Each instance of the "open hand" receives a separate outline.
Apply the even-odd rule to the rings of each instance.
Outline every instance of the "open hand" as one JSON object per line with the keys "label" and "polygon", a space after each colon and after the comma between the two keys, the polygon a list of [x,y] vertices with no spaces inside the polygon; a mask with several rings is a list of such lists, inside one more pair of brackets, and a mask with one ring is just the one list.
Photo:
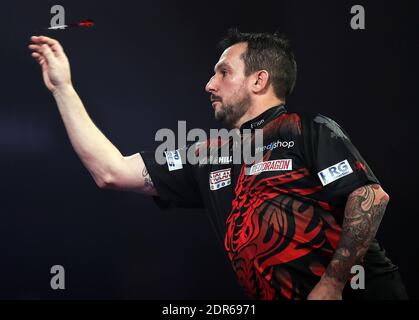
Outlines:
{"label": "open hand", "polygon": [[42,68],[43,79],[46,86],[52,93],[59,88],[67,85],[71,85],[71,75],[69,62],[60,44],[57,40],[44,36],[32,36],[31,38],[32,44],[29,45],[29,49],[32,50],[32,57],[35,58]]}

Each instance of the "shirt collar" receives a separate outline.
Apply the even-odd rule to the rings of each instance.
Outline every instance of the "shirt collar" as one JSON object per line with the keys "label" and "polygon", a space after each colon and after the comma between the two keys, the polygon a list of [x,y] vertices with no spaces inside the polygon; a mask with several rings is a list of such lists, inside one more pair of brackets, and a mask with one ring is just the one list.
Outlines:
{"label": "shirt collar", "polygon": [[287,111],[285,107],[285,105],[279,105],[270,108],[258,116],[246,122],[241,125],[240,130],[241,131],[244,129],[251,129],[251,130],[263,127],[264,125],[281,114],[286,112]]}

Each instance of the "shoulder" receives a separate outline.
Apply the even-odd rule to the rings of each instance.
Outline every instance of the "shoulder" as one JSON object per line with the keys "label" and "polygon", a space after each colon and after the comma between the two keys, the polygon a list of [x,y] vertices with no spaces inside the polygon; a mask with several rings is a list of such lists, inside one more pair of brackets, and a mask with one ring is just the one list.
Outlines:
{"label": "shoulder", "polygon": [[317,112],[313,112],[307,111],[309,112],[299,112],[298,114],[300,118],[302,123],[306,124],[317,125],[329,125],[337,123],[331,118],[327,116]]}
{"label": "shoulder", "polygon": [[295,112],[287,112],[278,116],[274,119],[264,126],[263,131],[264,129],[264,133],[267,137],[286,136],[297,136],[301,135],[301,118],[299,113]]}
{"label": "shoulder", "polygon": [[324,115],[317,112],[307,111],[303,111],[301,112],[287,112],[280,121],[282,124],[300,126],[329,126],[327,127],[340,126],[334,120],[329,117]]}
{"label": "shoulder", "polygon": [[338,138],[349,139],[348,135],[342,127],[333,119],[327,116],[320,113],[310,112],[300,113],[301,124],[303,132],[315,134],[316,133],[320,133],[329,134],[333,138]]}

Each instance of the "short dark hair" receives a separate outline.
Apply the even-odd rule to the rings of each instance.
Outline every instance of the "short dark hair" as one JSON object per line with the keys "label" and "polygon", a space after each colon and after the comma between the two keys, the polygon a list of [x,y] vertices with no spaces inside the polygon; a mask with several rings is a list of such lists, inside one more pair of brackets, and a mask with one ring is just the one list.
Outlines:
{"label": "short dark hair", "polygon": [[270,80],[276,96],[280,98],[289,95],[293,90],[295,85],[297,73],[297,67],[294,55],[291,49],[290,42],[282,35],[277,32],[272,34],[268,33],[241,33],[236,27],[228,30],[227,36],[219,42],[219,47],[224,50],[235,44],[245,42],[247,43],[247,51],[242,56],[245,66],[245,75],[247,76],[259,70],[267,70],[270,76]]}

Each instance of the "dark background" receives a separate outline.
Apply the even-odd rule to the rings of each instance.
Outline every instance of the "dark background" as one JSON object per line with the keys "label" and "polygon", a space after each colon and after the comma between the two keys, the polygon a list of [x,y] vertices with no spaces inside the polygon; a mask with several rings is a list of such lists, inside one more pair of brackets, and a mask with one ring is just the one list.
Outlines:
{"label": "dark background", "polygon": [[[291,111],[315,110],[331,117],[344,127],[392,198],[377,237],[401,272],[411,297],[419,299],[418,200],[418,136],[417,113],[418,6],[413,2],[383,1],[372,3],[364,1],[275,1],[247,2],[237,1],[165,1],[140,2],[68,1],[13,1],[0,3],[0,182],[0,299],[223,299],[244,297],[204,212],[189,210],[159,211],[150,198],[132,193],[100,190],[72,150],[53,98],[44,86],[39,67],[33,60],[27,47],[31,35],[42,33],[57,38],[62,44],[71,62],[73,83],[95,123],[125,155],[155,148],[154,135],[159,128],[177,129],[177,120],[186,120],[189,128],[218,128],[204,87],[220,54],[216,44],[230,26],[249,32],[280,30],[285,33],[293,43],[299,71],[296,90],[286,103]],[[48,27],[51,19],[50,8],[55,4],[64,5],[67,23],[90,17],[97,23],[93,28],[58,31],[41,30]],[[66,269],[66,291],[50,289],[50,267],[58,263]],[[366,30],[353,31],[350,27],[350,8],[357,3],[366,9]]]}

